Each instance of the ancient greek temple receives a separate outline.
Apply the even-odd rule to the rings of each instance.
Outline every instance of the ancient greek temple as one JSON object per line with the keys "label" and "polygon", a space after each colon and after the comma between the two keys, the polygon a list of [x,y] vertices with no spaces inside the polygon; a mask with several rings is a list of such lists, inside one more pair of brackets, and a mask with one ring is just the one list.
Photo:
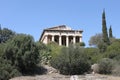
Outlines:
{"label": "ancient greek temple", "polygon": [[50,28],[44,29],[40,38],[40,41],[46,44],[50,43],[51,42],[55,42],[59,44],[61,47],[61,45],[68,46],[69,46],[70,43],[78,43],[82,42],[82,32],[84,31],[80,30],[73,30],[69,27],[68,27],[65,25],[61,25],[59,26],[58,26]]}

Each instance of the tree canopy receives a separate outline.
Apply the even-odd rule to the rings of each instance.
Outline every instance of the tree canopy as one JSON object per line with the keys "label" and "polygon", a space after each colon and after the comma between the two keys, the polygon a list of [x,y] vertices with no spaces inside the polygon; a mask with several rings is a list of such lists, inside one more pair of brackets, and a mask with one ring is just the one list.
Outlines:
{"label": "tree canopy", "polygon": [[102,30],[103,38],[104,44],[105,42],[108,46],[110,44],[108,36],[106,23],[105,11],[103,11],[102,16]]}
{"label": "tree canopy", "polygon": [[15,34],[16,33],[11,30],[7,28],[6,28],[1,29],[0,27],[0,43],[4,43],[5,42],[9,39],[13,37]]}
{"label": "tree canopy", "polygon": [[19,34],[17,35],[11,39],[12,40],[7,41],[4,51],[3,57],[5,58],[3,59],[10,60],[12,65],[16,66],[18,69],[19,70],[22,72],[26,70],[28,70],[32,68],[38,63],[39,59],[39,54],[38,49],[34,41],[33,37],[32,37],[29,35],[21,34]]}

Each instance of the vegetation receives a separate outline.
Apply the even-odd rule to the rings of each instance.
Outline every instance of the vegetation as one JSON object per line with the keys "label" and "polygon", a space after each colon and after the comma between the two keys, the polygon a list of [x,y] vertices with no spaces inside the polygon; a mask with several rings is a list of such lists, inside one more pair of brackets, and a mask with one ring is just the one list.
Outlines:
{"label": "vegetation", "polygon": [[7,80],[11,78],[12,77],[18,76],[31,73],[33,74],[33,70],[36,70],[33,68],[36,68],[38,63],[39,63],[41,59],[39,58],[41,58],[39,54],[40,50],[39,52],[39,47],[37,45],[34,41],[33,37],[29,35],[21,34],[17,34],[10,36],[8,36],[12,34],[10,33],[15,33],[9,30],[10,29],[4,29],[8,31],[4,36],[3,30],[0,39],[1,40],[0,47],[0,80]]}
{"label": "vegetation", "polygon": [[0,28],[0,43],[5,43],[8,39],[12,38],[15,34],[16,33],[11,30],[6,28],[1,29],[1,26]]}
{"label": "vegetation", "polygon": [[98,48],[85,48],[85,50],[84,54],[86,54],[86,55],[89,59],[90,63],[92,64],[96,63],[103,58],[103,55],[100,53]]}
{"label": "vegetation", "polygon": [[108,58],[103,58],[103,59],[99,61],[99,73],[104,74],[108,74],[112,73],[112,72],[114,68],[114,64],[113,60],[112,60]]}
{"label": "vegetation", "polygon": [[112,27],[110,25],[109,32],[109,38],[113,38],[112,29]]}
{"label": "vegetation", "polygon": [[23,71],[27,72],[25,71],[32,69],[35,65],[36,67],[36,65],[39,61],[39,54],[36,44],[34,42],[33,38],[31,36],[22,34],[19,34],[17,35],[10,40],[6,42],[6,46],[5,46],[3,55],[2,57],[7,60],[10,60],[12,65],[13,65],[21,72],[25,72]]}
{"label": "vegetation", "polygon": [[0,58],[0,80],[7,80],[13,77],[20,76],[21,74],[15,67],[11,65],[11,62],[2,58]]}
{"label": "vegetation", "polygon": [[72,45],[70,46],[67,48],[68,47],[63,47],[60,54],[56,57],[54,58],[52,58],[51,63],[51,64],[54,68],[58,69],[61,74],[71,75],[76,74],[83,74],[83,73],[88,71],[90,68],[90,64],[88,60],[88,58],[84,53],[84,49],[79,46]]}
{"label": "vegetation", "polygon": [[100,32],[99,34],[97,34],[91,37],[89,41],[89,45],[92,46],[98,47],[102,42],[103,44],[103,36]]}
{"label": "vegetation", "polygon": [[49,47],[41,42],[38,42],[36,43],[39,51],[39,55],[41,59],[40,64],[49,64],[50,58],[51,60],[51,55],[50,51],[51,51]]}
{"label": "vegetation", "polygon": [[102,18],[102,30],[103,38],[104,44],[105,42],[108,46],[109,44],[109,40],[107,30],[106,22],[105,11],[103,11]]}

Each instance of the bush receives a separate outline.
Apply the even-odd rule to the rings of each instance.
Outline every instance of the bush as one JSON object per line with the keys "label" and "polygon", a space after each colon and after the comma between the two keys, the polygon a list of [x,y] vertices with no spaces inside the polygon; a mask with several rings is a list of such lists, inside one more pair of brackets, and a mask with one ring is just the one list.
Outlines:
{"label": "bush", "polygon": [[63,47],[60,54],[57,56],[53,58],[52,57],[51,64],[52,66],[60,71],[61,74],[71,75],[78,74],[83,74],[83,73],[88,71],[90,69],[90,65],[88,61],[88,59],[84,53],[84,49],[78,46],[71,45],[71,47],[70,45],[67,49],[67,47]]}
{"label": "bush", "polygon": [[114,63],[112,59],[106,58],[102,58],[104,59],[100,60],[98,64],[99,64],[99,73],[104,74],[111,74],[114,68]]}
{"label": "bush", "polygon": [[85,44],[84,42],[79,42],[81,43],[76,43],[77,46],[83,46],[84,48]]}
{"label": "bush", "polygon": [[94,64],[98,62],[103,56],[102,55],[104,54],[99,53],[99,49],[97,48],[85,48],[85,53],[89,58],[89,62],[90,60],[91,64]]}
{"label": "bush", "polygon": [[11,65],[11,62],[6,60],[2,58],[0,58],[0,80],[7,80],[11,78],[16,76],[20,76],[22,74],[16,69],[15,68],[15,67]]}
{"label": "bush", "polygon": [[41,58],[41,60],[40,65],[41,63],[44,64],[48,64],[51,58],[50,49],[46,46],[48,45],[46,45],[41,42],[37,42],[37,46],[39,50],[39,54]]}
{"label": "bush", "polygon": [[12,65],[16,67],[20,72],[25,72],[30,70],[33,69],[34,65],[35,67],[36,65],[39,61],[39,54],[38,49],[32,37],[28,35],[20,34],[18,35],[17,35],[6,43],[4,51],[3,56],[6,60],[10,60]]}
{"label": "bush", "polygon": [[114,64],[114,68],[112,72],[112,75],[116,76],[120,76],[120,62],[116,61],[115,66]]}

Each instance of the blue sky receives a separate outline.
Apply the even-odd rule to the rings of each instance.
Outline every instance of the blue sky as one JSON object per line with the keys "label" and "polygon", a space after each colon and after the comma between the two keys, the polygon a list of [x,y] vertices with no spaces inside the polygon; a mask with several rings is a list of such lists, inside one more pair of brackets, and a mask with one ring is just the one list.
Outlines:
{"label": "blue sky", "polygon": [[72,28],[73,29],[83,30],[83,40],[86,44],[88,47],[88,42],[91,36],[96,35],[94,34],[101,33],[102,31],[102,15],[103,9],[105,9],[106,15],[107,27],[109,28],[110,24],[111,26],[112,24],[113,34],[116,38],[120,38],[119,32],[120,22],[120,0],[0,0],[0,23],[2,27],[5,27],[10,29],[18,33],[23,33],[32,35],[35,39],[37,42],[39,39],[43,29],[48,28],[54,26],[62,25],[64,24]]}

